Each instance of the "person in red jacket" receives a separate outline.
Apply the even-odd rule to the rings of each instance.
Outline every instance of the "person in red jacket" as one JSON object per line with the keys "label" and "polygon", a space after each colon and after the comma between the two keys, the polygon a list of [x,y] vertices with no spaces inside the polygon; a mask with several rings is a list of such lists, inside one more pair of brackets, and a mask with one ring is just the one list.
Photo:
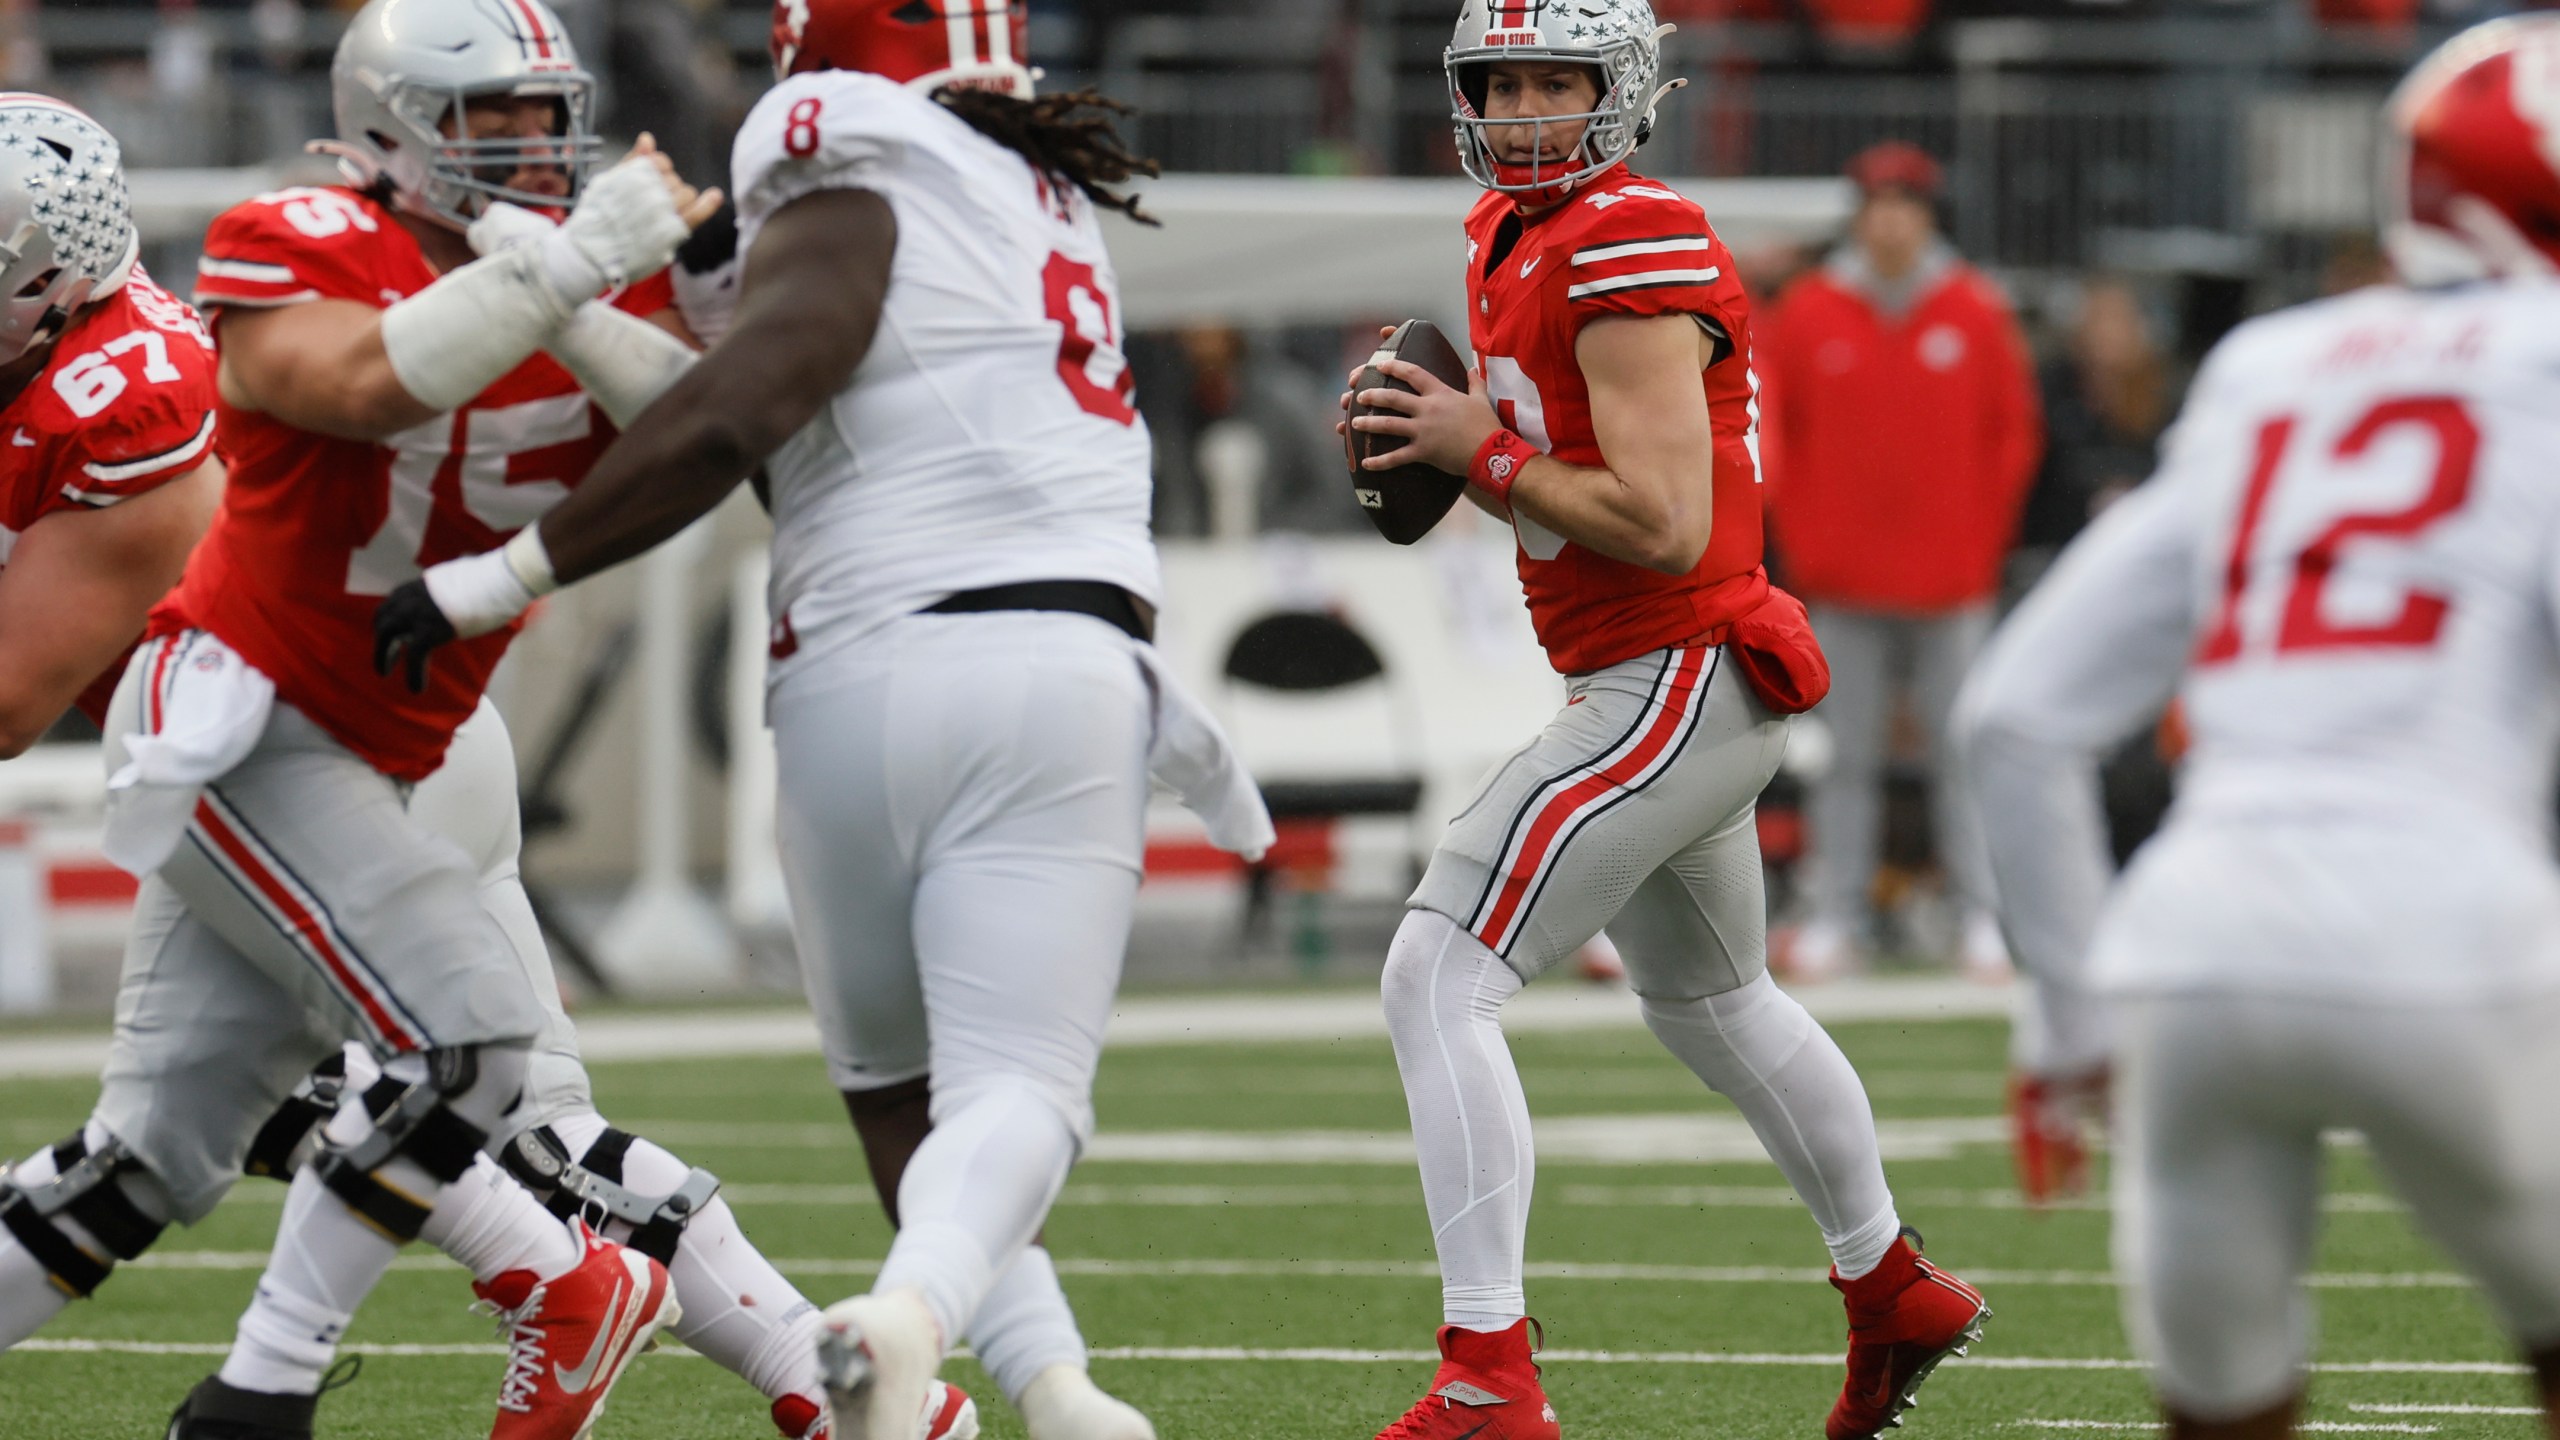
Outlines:
{"label": "person in red jacket", "polygon": [[[1868,933],[1867,901],[1879,850],[1882,788],[1898,674],[1905,676],[1933,761],[1958,684],[1987,634],[2003,564],[2043,448],[2040,407],[2026,345],[2003,294],[1940,236],[1932,206],[1943,188],[1940,166],[1918,147],[1891,141],[1863,152],[1847,167],[1862,196],[1847,245],[1789,289],[1768,319],[1763,340],[1769,516],[1788,585],[1807,600],[1835,682],[1822,712],[1836,740],[1836,760],[1813,789],[1814,914],[1791,953],[1799,977],[1833,974],[1851,961]],[[2008,960],[1992,917],[1980,837],[1947,765],[1933,764],[1937,851],[1965,912],[1964,963],[1987,978],[2006,975]]]}

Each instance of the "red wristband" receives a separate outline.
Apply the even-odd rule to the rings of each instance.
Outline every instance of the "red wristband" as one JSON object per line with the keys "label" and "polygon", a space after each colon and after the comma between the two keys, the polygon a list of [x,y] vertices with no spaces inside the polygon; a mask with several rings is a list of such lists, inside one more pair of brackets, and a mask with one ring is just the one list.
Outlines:
{"label": "red wristband", "polygon": [[1467,477],[1468,483],[1482,490],[1491,498],[1507,508],[1512,487],[1530,459],[1543,453],[1509,428],[1500,428],[1490,435],[1473,458]]}

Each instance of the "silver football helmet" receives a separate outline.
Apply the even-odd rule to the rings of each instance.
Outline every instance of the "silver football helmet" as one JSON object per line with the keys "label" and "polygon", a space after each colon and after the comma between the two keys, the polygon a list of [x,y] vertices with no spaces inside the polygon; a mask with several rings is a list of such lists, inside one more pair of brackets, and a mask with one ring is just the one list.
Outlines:
{"label": "silver football helmet", "polygon": [[[1660,39],[1675,27],[1658,23],[1647,0],[1465,0],[1444,63],[1459,154],[1466,172],[1485,187],[1506,193],[1558,197],[1623,161],[1649,137],[1656,104],[1685,80],[1660,81]],[[1600,98],[1592,111],[1528,121],[1488,121],[1484,116],[1487,65],[1500,60],[1545,60],[1594,66],[1599,75]],[[1488,128],[1508,124],[1562,124],[1588,122],[1576,152],[1560,166],[1498,162],[1487,141]]]}
{"label": "silver football helmet", "polygon": [[0,92],[0,363],[12,361],[55,336],[84,305],[116,293],[130,274],[139,250],[117,141],[93,119],[63,102],[32,93]]}
{"label": "silver football helmet", "polygon": [[[313,142],[311,150],[334,155],[351,184],[363,187],[387,178],[402,208],[465,229],[492,200],[535,209],[564,207],[602,156],[602,141],[593,128],[595,78],[580,66],[564,27],[542,0],[371,0],[351,20],[336,51],[331,74],[337,140]],[[557,136],[470,138],[460,115],[469,102],[494,97],[548,98],[557,102],[561,117]],[[514,188],[505,183],[521,167],[558,166],[568,178],[568,198]]]}

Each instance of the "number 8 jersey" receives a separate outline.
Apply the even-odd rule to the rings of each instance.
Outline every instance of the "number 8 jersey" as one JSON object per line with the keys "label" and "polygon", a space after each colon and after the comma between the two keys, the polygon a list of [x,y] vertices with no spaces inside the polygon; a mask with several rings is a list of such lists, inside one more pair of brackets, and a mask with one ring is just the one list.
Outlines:
{"label": "number 8 jersey", "polygon": [[1118,288],[1090,203],[930,100],[882,77],[847,70],[796,75],[766,94],[742,127],[732,160],[744,256],[764,224],[789,202],[825,189],[871,190],[891,204],[898,230],[888,293],[871,348],[845,390],[767,462],[775,526],[772,610],[797,644],[776,649],[786,663],[964,590],[1038,579],[1103,580],[1154,604],[1161,586],[1150,533],[1151,447],[1121,348]]}
{"label": "number 8 jersey", "polygon": [[[196,627],[212,632],[276,684],[278,694],[383,773],[414,783],[437,769],[453,731],[470,715],[519,624],[444,647],[421,695],[372,669],[372,617],[381,597],[429,564],[491,548],[542,515],[582,479],[615,433],[564,369],[538,353],[459,409],[377,442],[322,435],[226,402],[219,408],[218,442],[231,471],[222,507],[172,595],[152,615],[152,635]],[[218,216],[207,234],[196,299],[217,326],[228,309],[268,309],[329,299],[385,308],[431,285],[438,274],[390,210],[350,188],[296,188],[258,197]],[[637,284],[616,303],[645,315],[672,303],[664,275]]]}

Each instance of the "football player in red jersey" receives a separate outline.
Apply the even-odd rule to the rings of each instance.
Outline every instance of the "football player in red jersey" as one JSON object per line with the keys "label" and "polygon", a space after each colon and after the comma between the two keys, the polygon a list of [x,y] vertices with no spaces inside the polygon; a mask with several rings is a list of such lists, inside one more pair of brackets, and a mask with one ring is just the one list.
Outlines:
{"label": "football player in red jersey", "polygon": [[40,95],[0,92],[0,236],[0,384],[0,623],[0,757],[19,755],[74,704],[98,724],[150,608],[172,585],[219,498],[223,470],[213,451],[215,393],[213,343],[196,315],[140,270],[116,141],[73,107]]}
{"label": "football player in red jersey", "polygon": [[1522,1254],[1534,1164],[1524,1097],[1497,1021],[1505,1000],[1607,925],[1652,1030],[1699,1078],[1738,1107],[1820,1225],[1851,1322],[1847,1383],[1826,1424],[1830,1440],[1868,1440],[1896,1421],[1931,1368],[1976,1335],[1988,1311],[1978,1294],[1922,1259],[1889,1194],[1862,1083],[1832,1040],[1768,978],[1754,804],[1783,752],[1789,715],[1819,701],[1828,679],[1800,606],[1764,575],[1749,307],[1732,258],[1692,201],[1626,168],[1661,96],[1657,23],[1643,0],[1467,0],[1446,63],[1462,157],[1489,192],[1466,219],[1475,387],[1461,394],[1400,360],[1386,367],[1419,393],[1366,390],[1357,399],[1396,412],[1351,422],[1411,443],[1366,463],[1378,469],[1419,461],[1467,478],[1475,502],[1516,529],[1519,570],[1537,632],[1571,697],[1544,732],[1502,766],[1442,839],[1388,955],[1383,995],[1411,1114],[1444,1285],[1443,1363],[1427,1394],[1384,1436],[1552,1440],[1558,1425],[1539,1385],[1524,1308]]}

